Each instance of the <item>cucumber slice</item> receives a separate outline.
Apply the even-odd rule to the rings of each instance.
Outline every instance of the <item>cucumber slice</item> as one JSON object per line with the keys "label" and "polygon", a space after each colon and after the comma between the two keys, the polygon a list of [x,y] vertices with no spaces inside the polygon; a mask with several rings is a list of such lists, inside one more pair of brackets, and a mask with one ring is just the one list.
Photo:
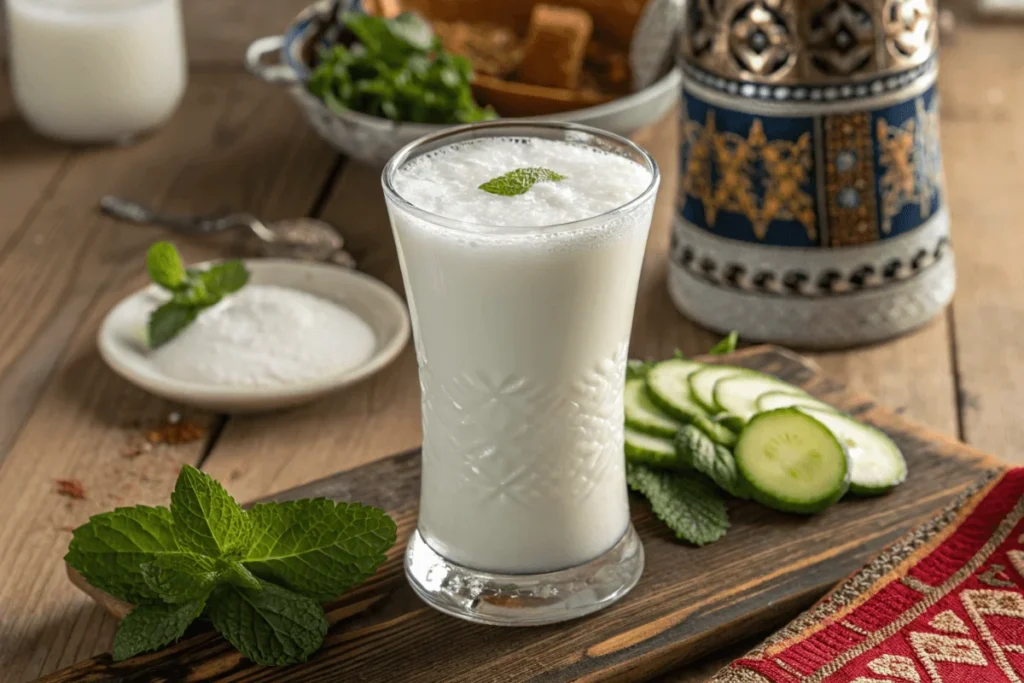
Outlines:
{"label": "cucumber slice", "polygon": [[795,393],[785,390],[771,391],[760,396],[756,403],[760,413],[781,408],[796,407],[800,408],[805,407],[818,409],[835,413],[837,410],[828,404],[801,393]]}
{"label": "cucumber slice", "polygon": [[802,393],[801,390],[788,383],[771,376],[752,372],[731,376],[726,376],[716,382],[713,389],[714,402],[724,411],[734,415],[744,422],[748,420],[755,414],[762,411],[758,409],[757,400],[766,393],[780,391],[789,391],[793,393]]}
{"label": "cucumber slice", "polygon": [[659,437],[645,434],[626,426],[625,430],[624,449],[627,461],[649,465],[660,468],[679,470],[687,470],[692,468],[677,454],[673,441]]}
{"label": "cucumber slice", "polygon": [[850,492],[862,496],[882,495],[905,481],[907,476],[907,465],[902,453],[893,441],[881,431],[833,411],[801,406],[802,411],[825,425],[847,449],[851,466]]}
{"label": "cucumber slice", "polygon": [[747,420],[730,413],[718,413],[712,417],[714,422],[721,424],[733,432],[738,434],[746,424]]}
{"label": "cucumber slice", "polygon": [[689,382],[693,397],[707,411],[713,413],[719,412],[721,408],[714,402],[714,387],[717,382],[726,377],[751,373],[750,370],[730,366],[718,365],[716,366],[708,366],[690,375]]}
{"label": "cucumber slice", "polygon": [[716,443],[731,449],[735,445],[737,438],[736,433],[724,424],[715,421],[705,415],[702,415],[693,419],[691,423],[707,435]]}
{"label": "cucumber slice", "polygon": [[624,396],[625,420],[626,426],[643,433],[663,437],[672,438],[683,424],[666,414],[656,406],[648,395],[645,380],[641,378],[626,380]]}
{"label": "cucumber slice", "polygon": [[646,378],[648,394],[657,407],[672,417],[685,422],[690,422],[699,417],[706,417],[705,411],[693,398],[690,391],[689,377],[706,367],[702,364],[681,359],[672,359],[658,363],[648,371]]}
{"label": "cucumber slice", "polygon": [[839,500],[849,488],[850,468],[848,456],[840,442],[822,422],[795,408],[785,408],[755,415],[746,426],[739,437],[734,453],[738,470],[747,483],[754,500],[777,510],[806,514],[820,512]]}

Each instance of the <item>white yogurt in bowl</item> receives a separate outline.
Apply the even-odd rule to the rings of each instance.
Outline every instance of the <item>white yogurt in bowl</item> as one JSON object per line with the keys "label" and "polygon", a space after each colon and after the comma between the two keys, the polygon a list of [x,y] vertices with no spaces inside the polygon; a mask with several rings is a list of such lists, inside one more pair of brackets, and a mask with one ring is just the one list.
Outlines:
{"label": "white yogurt in bowl", "polygon": [[375,335],[368,323],[348,309],[326,299],[298,290],[271,285],[249,285],[200,314],[196,320],[172,340],[151,352],[153,366],[169,378],[214,386],[253,387],[283,386],[313,380],[328,373],[345,371],[366,362],[372,355],[376,345]]}
{"label": "white yogurt in bowl", "polygon": [[228,413],[278,409],[307,402],[367,377],[389,363],[404,348],[409,336],[408,316],[401,298],[384,284],[364,274],[336,266],[283,259],[247,260],[250,284],[200,313],[196,320],[163,346],[151,350],[146,344],[146,325],[150,312],[168,298],[155,284],[131,295],[114,307],[102,324],[98,338],[99,353],[115,372],[153,394],[186,404]]}

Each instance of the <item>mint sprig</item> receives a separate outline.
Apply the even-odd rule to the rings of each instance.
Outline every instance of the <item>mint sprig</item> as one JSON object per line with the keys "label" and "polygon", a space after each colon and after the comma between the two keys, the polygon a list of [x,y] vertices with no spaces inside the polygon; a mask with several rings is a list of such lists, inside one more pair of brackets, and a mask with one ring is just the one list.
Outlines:
{"label": "mint sprig", "polygon": [[504,196],[514,196],[523,194],[530,190],[538,182],[556,182],[564,180],[568,177],[552,170],[540,167],[524,167],[515,169],[482,184],[477,188],[492,194]]}
{"label": "mint sprig", "polygon": [[738,341],[738,332],[734,330],[712,347],[707,353],[710,355],[723,355],[731,353],[736,349]]}
{"label": "mint sprig", "polygon": [[194,620],[204,615],[245,656],[257,664],[275,665],[302,662],[322,644],[328,625],[320,602],[334,598],[374,573],[397,538],[395,523],[382,511],[368,506],[315,499],[255,505],[249,512],[241,508],[217,481],[187,464],[180,472],[169,507],[120,508],[93,517],[75,531],[65,560],[92,585],[136,606],[119,625],[114,647],[114,659],[120,661],[146,651],[159,649],[177,640]]}
{"label": "mint sprig", "polygon": [[653,513],[669,527],[678,538],[700,546],[713,542],[724,536],[729,526],[726,506],[715,485],[702,475],[695,472],[676,472],[661,470],[635,463],[627,463],[627,481],[630,488],[647,498]]}
{"label": "mint sprig", "polygon": [[172,294],[172,299],[151,312],[148,323],[148,341],[150,348],[156,348],[169,341],[195,320],[201,311],[219,302],[224,296],[239,291],[248,281],[249,273],[241,261],[229,261],[215,265],[206,270],[186,269],[175,247],[170,242],[157,242],[150,247],[146,256],[147,271],[152,281]]}

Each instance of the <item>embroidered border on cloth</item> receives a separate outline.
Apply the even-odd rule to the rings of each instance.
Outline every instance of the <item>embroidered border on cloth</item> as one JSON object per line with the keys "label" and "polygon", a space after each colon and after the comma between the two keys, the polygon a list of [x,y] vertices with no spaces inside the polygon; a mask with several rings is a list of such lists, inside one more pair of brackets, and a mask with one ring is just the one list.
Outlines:
{"label": "embroidered border on cloth", "polygon": [[711,679],[711,683],[954,683],[967,680],[989,683],[1024,683],[1024,467],[1007,472],[993,471],[932,519],[905,536],[794,621]]}

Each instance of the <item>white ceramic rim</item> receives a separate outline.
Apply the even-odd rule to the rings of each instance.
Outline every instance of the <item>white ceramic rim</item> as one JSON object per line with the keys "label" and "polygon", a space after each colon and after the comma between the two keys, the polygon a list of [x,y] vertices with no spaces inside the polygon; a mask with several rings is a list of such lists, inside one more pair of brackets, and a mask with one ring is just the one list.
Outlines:
{"label": "white ceramic rim", "polygon": [[[544,228],[546,234],[562,236],[584,230],[592,226],[606,225],[617,217],[632,213],[654,198],[660,183],[660,170],[652,155],[643,148],[627,138],[595,127],[566,122],[507,119],[449,127],[408,143],[391,157],[382,172],[382,185],[387,201],[414,216],[441,228],[462,234],[471,233],[475,239],[486,240],[491,238],[507,241],[517,236],[507,230],[519,227],[535,229],[523,235],[524,240],[537,240],[536,228]],[[549,131],[588,136],[628,150],[643,161],[651,175],[650,182],[640,194],[626,202],[598,215],[572,221],[535,226],[497,226],[445,217],[415,206],[399,194],[393,183],[397,171],[408,162],[412,154],[422,147],[439,148],[446,144],[472,140],[478,138],[499,137],[507,130],[508,137],[531,137],[531,132]],[[493,235],[473,229],[477,227],[503,227],[500,234]],[[577,144],[603,149],[584,140],[569,140],[565,144]]]}
{"label": "white ceramic rim", "polygon": [[[313,397],[354,383],[380,370],[394,360],[404,348],[410,336],[410,321],[404,302],[398,294],[384,283],[366,274],[339,266],[285,259],[267,259],[246,260],[246,266],[262,264],[292,266],[298,269],[323,270],[343,281],[358,282],[357,286],[374,291],[389,303],[389,309],[398,323],[398,332],[379,345],[370,358],[361,365],[315,379],[284,386],[257,387],[215,386],[184,381],[166,377],[153,370],[148,374],[139,374],[133,366],[140,363],[150,366],[144,358],[134,362],[124,360],[115,342],[114,317],[119,308],[139,296],[160,291],[155,283],[136,291],[120,300],[105,316],[97,336],[97,347],[102,358],[115,373],[139,387],[158,396],[175,397],[185,403],[192,401],[198,404],[258,403],[269,405],[273,403],[291,404],[305,397]],[[189,267],[201,267],[214,264],[218,261],[208,261]]]}

